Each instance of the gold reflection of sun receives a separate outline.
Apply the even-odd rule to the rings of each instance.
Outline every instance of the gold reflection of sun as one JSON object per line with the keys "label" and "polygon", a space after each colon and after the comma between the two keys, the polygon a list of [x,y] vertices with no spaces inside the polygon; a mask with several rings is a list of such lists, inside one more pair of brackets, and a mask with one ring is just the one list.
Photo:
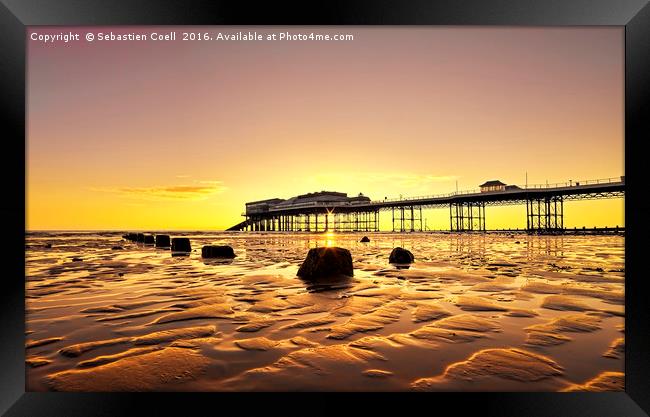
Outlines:
{"label": "gold reflection of sun", "polygon": [[324,235],[325,239],[325,245],[326,247],[330,247],[334,246],[335,242],[335,236],[334,232],[329,231]]}

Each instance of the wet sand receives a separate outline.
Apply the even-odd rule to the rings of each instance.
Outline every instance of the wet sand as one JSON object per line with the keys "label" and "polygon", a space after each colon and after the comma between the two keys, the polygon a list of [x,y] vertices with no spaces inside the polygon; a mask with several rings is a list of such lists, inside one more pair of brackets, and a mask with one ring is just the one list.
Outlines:
{"label": "wet sand", "polygon": [[[293,391],[310,390],[379,391],[409,390],[424,391],[598,391],[623,390],[624,354],[624,238],[620,236],[529,236],[522,234],[490,234],[484,235],[372,233],[368,244],[358,242],[364,234],[199,233],[171,234],[190,237],[194,251],[188,256],[172,256],[169,251],[122,240],[120,233],[29,233],[26,241],[26,351],[27,391]],[[310,247],[339,246],[351,250],[355,277],[329,284],[313,284],[295,276]],[[238,257],[225,261],[201,259],[200,250],[206,244],[232,245]],[[397,245],[412,251],[417,261],[406,270],[388,264],[389,252]]]}

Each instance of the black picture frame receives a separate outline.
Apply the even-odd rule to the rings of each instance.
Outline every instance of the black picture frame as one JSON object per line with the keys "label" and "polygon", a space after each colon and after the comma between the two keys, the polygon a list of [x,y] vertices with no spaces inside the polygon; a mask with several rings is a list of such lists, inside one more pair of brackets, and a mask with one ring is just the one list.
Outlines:
{"label": "black picture frame", "polygon": [[0,201],[3,222],[2,245],[7,268],[2,279],[0,355],[0,412],[10,416],[66,415],[73,416],[139,414],[150,415],[175,409],[189,415],[188,405],[202,406],[214,413],[224,412],[229,407],[244,407],[243,412],[248,413],[253,405],[268,412],[275,408],[291,413],[302,399],[291,399],[279,394],[265,395],[257,401],[245,398],[240,394],[157,393],[137,394],[25,392],[25,290],[24,286],[25,204],[25,141],[25,109],[26,27],[36,25],[416,25],[499,25],[532,26],[612,25],[625,27],[625,171],[627,188],[625,202],[626,230],[625,393],[468,393],[393,395],[373,395],[372,399],[337,395],[332,399],[319,398],[309,407],[321,412],[339,412],[343,400],[365,412],[390,406],[415,407],[437,413],[449,407],[455,415],[471,411],[486,415],[548,416],[641,416],[650,413],[649,383],[650,315],[643,282],[647,274],[643,267],[649,224],[643,220],[650,208],[643,194],[645,158],[642,151],[649,126],[650,58],[650,7],[646,0],[537,0],[357,1],[307,2],[291,4],[264,3],[253,6],[244,2],[206,1],[87,1],[0,0],[0,76],[3,129],[2,174],[4,194]]}

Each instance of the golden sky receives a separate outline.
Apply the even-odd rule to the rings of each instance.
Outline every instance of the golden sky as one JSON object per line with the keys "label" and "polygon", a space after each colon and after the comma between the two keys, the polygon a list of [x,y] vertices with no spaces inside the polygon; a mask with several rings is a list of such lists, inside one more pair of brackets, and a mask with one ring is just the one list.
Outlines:
{"label": "golden sky", "polygon": [[[354,41],[201,42],[197,41],[28,43],[27,229],[100,229],[221,230],[241,221],[245,202],[323,190],[365,194],[373,199],[438,194],[475,188],[485,180],[496,179],[512,184],[538,184],[623,176],[624,172],[624,28],[376,27],[299,28],[201,27],[200,31],[234,33],[239,31],[353,33]],[[622,199],[565,204],[565,227],[624,225]],[[525,206],[486,209],[487,228],[525,227]],[[170,28],[35,28],[31,32],[45,33],[76,32],[168,32]],[[426,211],[429,228],[448,228],[447,210]],[[390,214],[382,214],[382,225],[390,223]]]}

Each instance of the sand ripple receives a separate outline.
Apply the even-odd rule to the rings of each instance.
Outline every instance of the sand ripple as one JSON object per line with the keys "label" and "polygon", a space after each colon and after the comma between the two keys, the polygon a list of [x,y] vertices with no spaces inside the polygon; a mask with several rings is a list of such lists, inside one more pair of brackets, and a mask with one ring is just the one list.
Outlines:
{"label": "sand ripple", "polygon": [[571,385],[563,390],[568,392],[581,391],[603,392],[608,391],[622,391],[625,389],[624,382],[624,374],[621,372],[603,372],[593,379],[583,384],[577,384]]}
{"label": "sand ripple", "polygon": [[617,338],[611,343],[609,349],[602,355],[605,357],[616,359],[620,358],[624,355],[625,351],[625,342],[624,338]]}
{"label": "sand ripple", "polygon": [[205,305],[188,309],[184,311],[164,315],[154,320],[151,324],[159,324],[180,321],[204,318],[230,318],[233,313],[232,307],[227,304],[214,304],[210,305]]}
{"label": "sand ripple", "polygon": [[475,353],[467,360],[449,365],[441,376],[430,378],[425,378],[414,381],[411,386],[417,390],[430,390],[447,383],[451,380],[457,380],[472,381],[476,379],[488,377],[495,377],[524,382],[531,382],[562,375],[564,369],[550,358],[520,349],[486,349]]}
{"label": "sand ripple", "polygon": [[338,325],[330,327],[330,332],[326,337],[330,339],[344,339],[356,333],[364,332],[381,329],[387,324],[395,322],[400,318],[401,313],[408,305],[401,301],[393,301],[379,308],[368,314],[355,316],[342,325]]}
{"label": "sand ripple", "polygon": [[168,387],[196,378],[209,364],[209,359],[192,350],[180,348],[169,347],[161,350],[134,356],[129,356],[104,365],[82,370],[72,370],[55,373],[47,377],[47,382],[54,391],[87,391],[94,392],[117,391],[142,391],[163,390]]}

